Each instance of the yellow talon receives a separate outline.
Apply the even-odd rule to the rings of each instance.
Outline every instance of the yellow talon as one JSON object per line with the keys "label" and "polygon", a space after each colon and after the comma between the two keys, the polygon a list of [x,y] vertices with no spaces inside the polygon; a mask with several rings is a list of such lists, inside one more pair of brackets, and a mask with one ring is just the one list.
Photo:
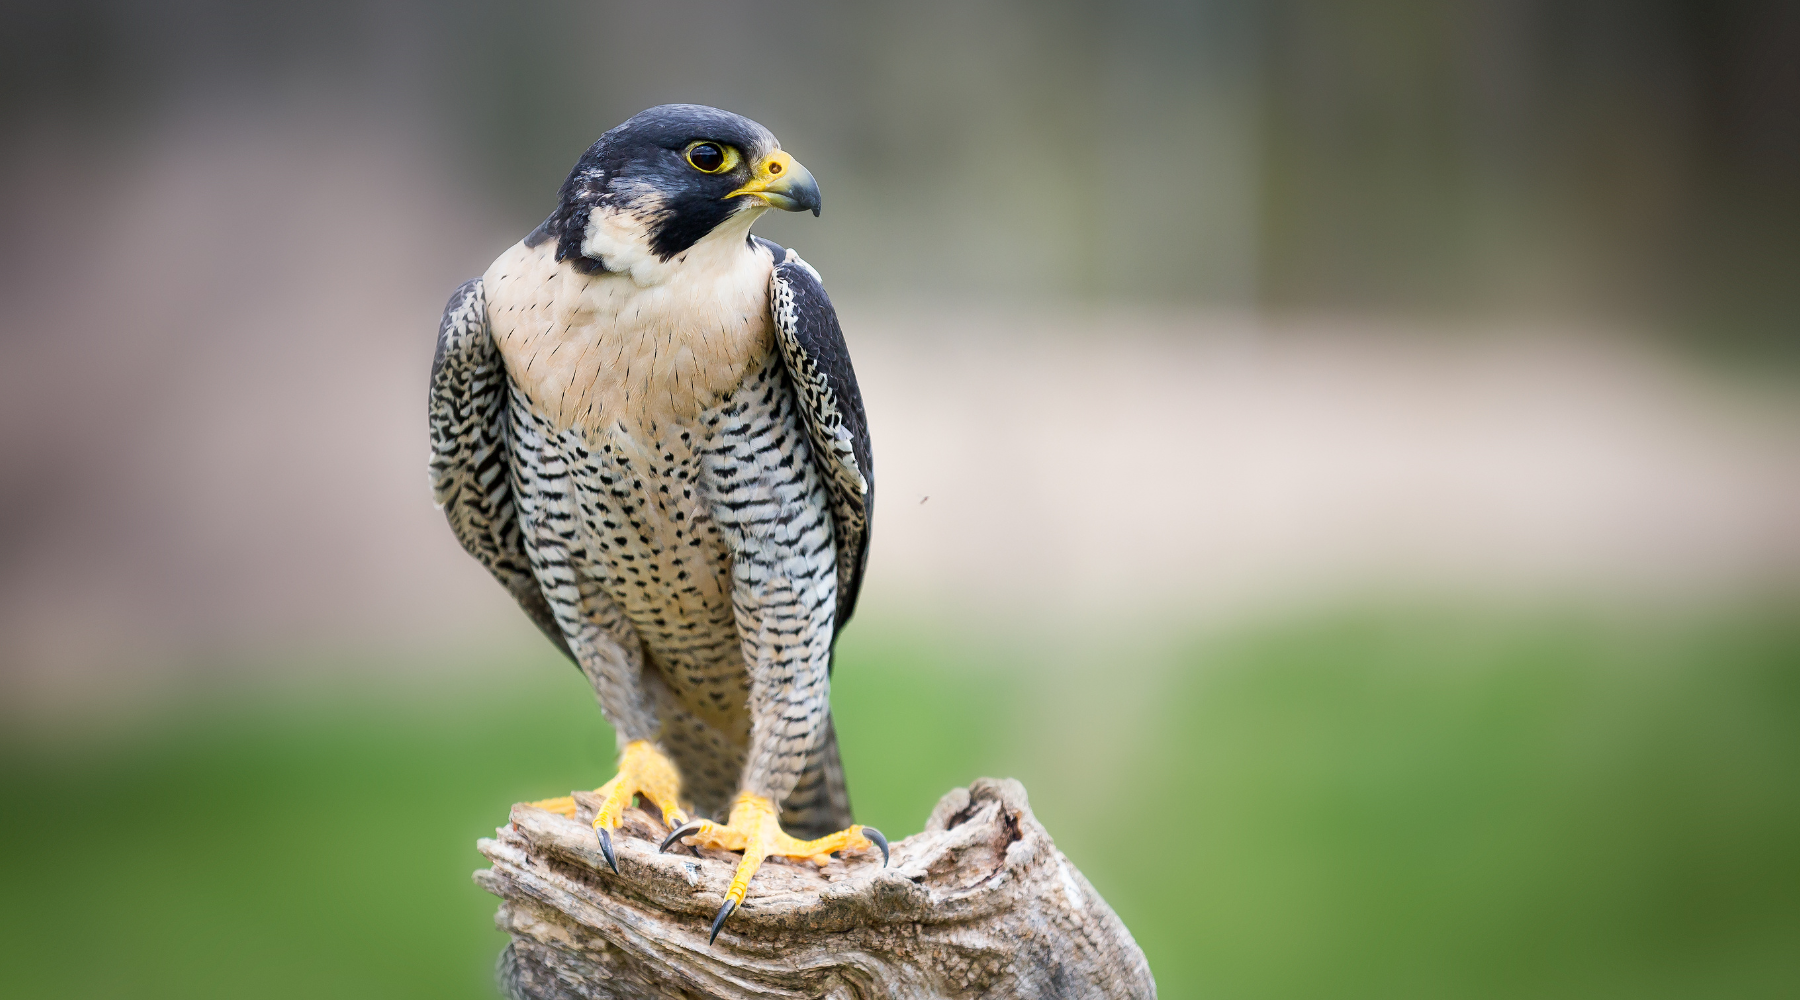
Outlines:
{"label": "yellow talon", "polygon": [[780,830],[777,810],[773,802],[764,796],[744,791],[735,800],[726,825],[702,820],[686,830],[678,829],[663,843],[664,850],[674,842],[683,841],[693,846],[744,852],[726,893],[724,902],[712,925],[710,941],[715,938],[724,921],[746,897],[749,882],[767,857],[778,855],[794,860],[809,860],[821,867],[828,865],[832,852],[881,848],[885,865],[888,853],[885,837],[872,828],[856,825],[814,840],[800,841]]}
{"label": "yellow talon", "polygon": [[[639,740],[628,743],[622,754],[617,775],[595,791],[603,799],[592,824],[600,841],[603,854],[616,874],[618,869],[609,831],[617,828],[625,810],[640,795],[660,810],[663,822],[671,828],[681,826],[687,819],[678,802],[680,779],[674,764],[648,741]],[[572,795],[532,802],[528,805],[574,818],[578,812]]]}

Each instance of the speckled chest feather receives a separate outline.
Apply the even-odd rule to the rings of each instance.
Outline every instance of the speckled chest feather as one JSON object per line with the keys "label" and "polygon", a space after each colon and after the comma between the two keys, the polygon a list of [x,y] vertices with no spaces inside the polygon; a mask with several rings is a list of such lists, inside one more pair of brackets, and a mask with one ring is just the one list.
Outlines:
{"label": "speckled chest feather", "polygon": [[678,259],[665,280],[641,285],[631,274],[584,274],[555,259],[554,244],[516,245],[494,263],[485,277],[493,335],[517,389],[559,430],[579,428],[594,437],[621,423],[627,435],[659,437],[661,428],[692,420],[740,384],[750,371],[769,362],[775,345],[767,299],[772,262],[767,252],[735,240],[723,247],[708,241],[690,252],[699,260]]}

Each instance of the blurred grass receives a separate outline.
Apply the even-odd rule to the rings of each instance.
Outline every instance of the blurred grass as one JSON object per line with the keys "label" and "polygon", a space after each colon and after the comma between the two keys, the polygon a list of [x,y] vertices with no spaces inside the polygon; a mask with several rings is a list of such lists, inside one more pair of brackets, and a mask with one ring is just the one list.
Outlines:
{"label": "blurred grass", "polygon": [[1283,997],[1791,997],[1800,971],[1800,624],[1774,611],[1683,627],[1546,618],[1504,622],[1463,616],[1346,618],[1232,638],[1195,649],[1159,720],[1167,752],[1141,764],[1130,791],[1155,803],[1150,824],[1179,838],[1183,850],[1091,851],[1075,857],[1138,935],[1168,996]]}
{"label": "blurred grass", "polygon": [[[916,830],[940,793],[985,772],[1021,777],[1052,834],[1119,912],[1147,951],[1164,997],[1787,996],[1800,969],[1800,627],[1779,607],[1693,622],[1631,623],[1595,616],[1372,611],[1268,624],[1161,650],[1144,641],[1102,656],[937,629],[862,623],[845,638],[834,700],[860,818],[898,835]],[[543,657],[492,671],[493,680],[402,691],[217,698],[99,738],[7,737],[0,755],[1,846],[9,863],[0,909],[0,964],[8,995],[86,997],[486,997],[500,937],[490,924],[494,901],[470,884],[475,840],[503,820],[509,802],[595,784],[610,774],[611,740],[576,672]]]}

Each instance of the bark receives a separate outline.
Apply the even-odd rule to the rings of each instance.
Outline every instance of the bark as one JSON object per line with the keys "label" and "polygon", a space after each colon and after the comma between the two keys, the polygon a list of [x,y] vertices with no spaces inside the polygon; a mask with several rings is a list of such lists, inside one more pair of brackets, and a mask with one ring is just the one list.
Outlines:
{"label": "bark", "polygon": [[1143,955],[1122,923],[1032,816],[1023,787],[1014,780],[979,779],[942,797],[922,832],[893,843],[891,867],[882,870],[878,851],[834,858],[826,869],[771,858],[753,880],[749,896],[709,948],[707,933],[739,856],[726,852],[657,854],[665,829],[652,814],[633,808],[614,839],[620,875],[607,869],[590,825],[594,799],[577,795],[583,813],[576,820],[520,805],[494,839],[479,843],[493,867],[474,873],[478,885],[504,899],[496,921],[513,938],[500,960],[501,986],[513,1000],[660,998],[921,998],[993,996],[1036,998],[1154,998],[1155,986]]}

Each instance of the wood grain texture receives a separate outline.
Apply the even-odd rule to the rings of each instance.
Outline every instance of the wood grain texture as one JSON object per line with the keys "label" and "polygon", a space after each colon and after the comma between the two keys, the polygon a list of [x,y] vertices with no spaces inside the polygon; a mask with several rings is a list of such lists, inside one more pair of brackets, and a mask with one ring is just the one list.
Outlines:
{"label": "wood grain texture", "polygon": [[1146,962],[1127,929],[1032,816],[1024,788],[1015,781],[981,778],[942,797],[922,832],[894,843],[890,868],[865,855],[833,859],[825,869],[771,860],[756,877],[749,896],[710,948],[706,934],[737,860],[731,853],[657,854],[664,828],[651,813],[630,809],[615,841],[620,876],[607,871],[589,825],[595,797],[579,796],[583,813],[574,820],[521,805],[513,807],[510,824],[478,845],[493,867],[474,873],[477,884],[504,899],[496,922],[513,937],[500,962],[501,985],[513,1000],[610,1000],[628,998],[938,998],[992,996],[1036,998],[1155,998],[1156,990]]}

